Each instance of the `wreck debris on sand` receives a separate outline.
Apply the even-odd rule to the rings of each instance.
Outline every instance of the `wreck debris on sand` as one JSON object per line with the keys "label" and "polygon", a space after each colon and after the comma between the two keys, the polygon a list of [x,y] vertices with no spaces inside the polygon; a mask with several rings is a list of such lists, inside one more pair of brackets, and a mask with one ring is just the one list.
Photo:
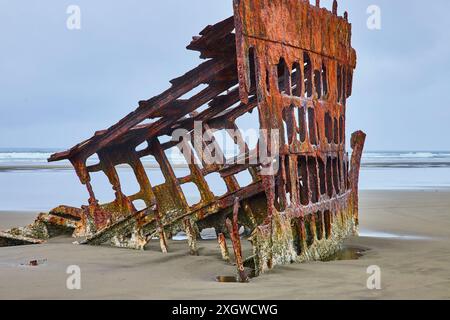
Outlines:
{"label": "wreck debris on sand", "polygon": [[[351,29],[346,12],[343,17],[337,16],[337,1],[333,3],[332,11],[320,7],[320,0],[314,6],[303,0],[234,0],[234,16],[204,29],[186,48],[200,52],[200,57],[207,60],[184,75],[171,81],[172,86],[164,93],[139,103],[137,109],[108,129],[96,132],[94,136],[67,151],[52,155],[49,161],[69,160],[89,195],[88,204],[79,208],[62,206],[39,216],[34,224],[0,233],[0,245],[37,244],[68,230],[76,237],[84,237],[85,244],[141,249],[151,240],[158,238],[163,252],[169,252],[168,238],[180,231],[186,232],[190,253],[198,254],[199,229],[214,227],[218,235],[223,259],[230,260],[224,235],[230,236],[242,281],[245,276],[243,262],[252,260],[257,275],[281,264],[324,259],[335,252],[345,237],[356,232],[358,224],[358,180],[365,133],[355,132],[351,138],[352,155],[350,160],[345,146],[346,102],[352,91],[353,72],[356,66],[356,52],[351,46]],[[235,134],[231,137],[239,149],[239,162],[227,161],[212,163],[205,158],[205,151],[214,149],[214,156],[225,160],[226,155],[214,138],[204,141],[194,134],[195,123],[202,122],[201,136],[215,130],[229,133],[238,128],[237,121],[250,113],[258,114],[260,128],[268,134],[259,136],[260,144],[252,150],[242,135]],[[105,174],[115,193],[115,201],[101,205],[96,197],[95,186],[91,182],[91,174],[99,172]],[[141,189],[135,194],[124,194],[116,167],[124,164],[130,165]],[[191,174],[178,177],[167,155],[171,148],[182,148]],[[143,157],[153,157],[166,181],[158,186],[152,183],[152,172],[148,172],[141,161]],[[246,259],[242,252],[239,233],[240,225],[249,231],[254,254]],[[219,174],[228,188],[225,195],[215,195],[206,177]],[[201,196],[200,203],[190,205],[182,187],[187,184],[194,185]],[[159,138],[172,135],[178,128],[189,131],[188,139],[162,142]],[[270,174],[262,173],[275,164],[259,157],[262,151],[269,155],[275,146],[277,153],[274,159],[277,169]],[[248,186],[240,185],[236,177],[240,172],[247,172],[253,180]],[[136,209],[136,201],[145,201],[145,210]],[[88,158],[98,155],[98,164],[88,164]],[[277,142],[268,139],[272,132],[279,132]],[[201,85],[205,86],[200,92],[194,92]]]}

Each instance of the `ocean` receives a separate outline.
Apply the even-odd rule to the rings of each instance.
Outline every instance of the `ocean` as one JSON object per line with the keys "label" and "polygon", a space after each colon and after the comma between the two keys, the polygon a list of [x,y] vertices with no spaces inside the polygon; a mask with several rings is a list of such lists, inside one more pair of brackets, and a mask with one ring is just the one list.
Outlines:
{"label": "ocean", "polygon": [[[61,204],[69,205],[78,207],[87,203],[86,192],[68,162],[52,164],[47,163],[47,158],[53,153],[60,150],[52,149],[0,149],[0,211],[16,210],[21,211],[47,211]],[[430,190],[450,188],[450,152],[435,151],[431,152],[412,151],[394,152],[378,152],[366,152],[363,157],[360,184],[361,190]],[[101,174],[96,174],[93,181],[96,193],[101,202],[106,202],[112,200],[114,195],[106,178]],[[131,194],[139,190],[130,168],[119,168],[118,172],[121,179],[123,191],[127,194]],[[143,158],[149,175],[158,181],[160,175],[159,170],[151,168],[151,160]],[[195,190],[188,188],[187,193],[194,203],[198,196]],[[218,180],[211,182],[219,191],[225,192],[223,185]],[[187,169],[180,168],[176,170],[176,175],[180,177],[188,174]],[[180,159],[174,156],[175,163]]]}

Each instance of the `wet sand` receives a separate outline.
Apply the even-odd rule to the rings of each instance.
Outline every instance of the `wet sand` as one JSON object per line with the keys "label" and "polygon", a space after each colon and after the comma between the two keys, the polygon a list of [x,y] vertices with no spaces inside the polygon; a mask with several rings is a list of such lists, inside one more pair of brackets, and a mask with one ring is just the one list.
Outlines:
{"label": "wet sand", "polygon": [[[234,275],[234,267],[222,262],[216,241],[201,241],[200,257],[189,256],[187,246],[184,242],[170,242],[170,254],[159,253],[157,240],[151,244],[148,251],[142,252],[103,247],[76,246],[71,243],[74,239],[58,238],[39,246],[0,248],[0,299],[100,299],[104,298],[119,299],[450,299],[450,191],[366,191],[361,194],[361,236],[348,239],[347,245],[370,249],[358,260],[309,263],[279,267],[273,271],[246,284],[214,282],[216,277]],[[0,230],[34,221],[35,213],[0,213]],[[66,268],[71,265],[81,266],[82,290],[71,291],[66,288]],[[382,290],[367,290],[366,283],[368,276],[366,267],[377,264],[381,269]],[[36,259],[46,261],[41,265],[34,267],[20,265]]]}

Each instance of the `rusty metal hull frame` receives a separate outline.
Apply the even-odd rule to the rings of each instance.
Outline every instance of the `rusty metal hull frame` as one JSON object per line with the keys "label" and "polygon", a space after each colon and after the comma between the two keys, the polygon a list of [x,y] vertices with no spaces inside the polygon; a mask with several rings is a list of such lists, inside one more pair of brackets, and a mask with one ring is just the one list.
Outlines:
{"label": "rusty metal hull frame", "polygon": [[[188,49],[199,51],[206,61],[184,75],[171,81],[172,87],[156,97],[140,102],[138,108],[109,129],[96,132],[93,137],[64,152],[53,154],[49,161],[70,160],[89,196],[88,204],[79,209],[62,206],[47,214],[42,214],[34,224],[25,228],[11,230],[0,235],[5,243],[39,243],[51,237],[55,226],[71,231],[75,237],[85,237],[82,243],[94,245],[107,244],[120,247],[143,249],[149,241],[158,236],[163,253],[169,251],[167,239],[180,230],[187,233],[190,254],[198,254],[199,229],[214,226],[219,238],[219,244],[224,260],[230,261],[225,235],[230,237],[241,280],[245,281],[244,263],[238,230],[240,225],[251,231],[250,240],[253,246],[253,261],[256,274],[264,273],[277,265],[326,258],[337,250],[345,237],[356,232],[358,225],[358,179],[365,134],[357,131],[351,138],[353,152],[350,161],[346,148],[345,126],[346,120],[346,101],[351,95],[354,70],[356,66],[356,52],[351,46],[351,26],[346,15],[338,17],[336,0],[331,11],[303,0],[233,0],[234,16],[206,28],[189,44]],[[232,136],[239,149],[241,158],[248,160],[245,164],[211,164],[203,158],[203,151],[213,146],[220,159],[226,156],[214,138],[206,143],[193,134],[196,120],[203,122],[202,134],[210,130],[224,131],[238,128],[236,120],[250,113],[258,113],[260,130],[279,132],[277,163],[280,169],[273,175],[260,174],[267,164],[256,156],[256,162],[251,162],[258,150],[251,150],[241,136]],[[189,144],[182,144],[201,160],[193,161],[195,156],[185,157],[191,174],[179,178],[167,155],[168,150],[181,147],[179,141],[162,142],[159,138],[181,128],[191,131]],[[105,173],[115,193],[115,201],[99,205],[91,178],[97,172]],[[124,195],[116,167],[125,164],[130,165],[141,188],[135,195]],[[140,158],[152,156],[164,175],[165,183],[155,186]],[[215,195],[205,178],[211,174],[219,174],[228,189],[225,195]],[[193,183],[201,194],[201,202],[190,206],[181,186]],[[246,187],[240,185],[235,175],[245,171],[251,175],[252,183]],[[181,98],[203,83],[206,88],[186,99]],[[145,202],[146,210],[137,210],[134,203],[139,200]],[[100,161],[93,165],[87,161],[95,153]],[[261,136],[266,148],[273,147],[266,137]]]}

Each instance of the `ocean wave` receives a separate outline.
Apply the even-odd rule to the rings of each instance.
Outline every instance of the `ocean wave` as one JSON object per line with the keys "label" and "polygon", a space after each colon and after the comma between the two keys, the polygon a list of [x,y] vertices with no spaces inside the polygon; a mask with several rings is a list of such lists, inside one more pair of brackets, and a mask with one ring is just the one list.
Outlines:
{"label": "ocean wave", "polygon": [[409,159],[407,158],[415,159],[444,158],[450,158],[450,152],[402,152],[404,153],[396,152],[386,152],[382,153],[378,152],[366,152],[368,153],[364,153],[363,158],[369,159],[374,158],[394,158]]}
{"label": "ocean wave", "polygon": [[27,160],[31,161],[36,160],[46,160],[52,154],[50,153],[44,153],[24,152],[0,152],[0,161],[3,160],[13,161],[14,160],[20,161],[21,160]]}

